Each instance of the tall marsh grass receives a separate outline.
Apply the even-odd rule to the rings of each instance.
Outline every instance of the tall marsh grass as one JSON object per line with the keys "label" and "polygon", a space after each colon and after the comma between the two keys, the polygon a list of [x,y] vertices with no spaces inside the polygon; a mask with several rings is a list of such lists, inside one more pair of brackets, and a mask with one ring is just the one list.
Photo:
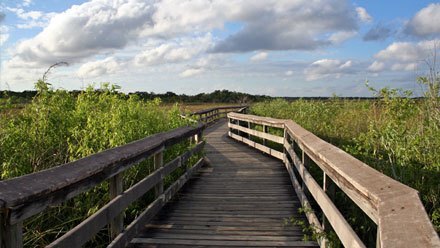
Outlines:
{"label": "tall marsh grass", "polygon": [[[128,97],[117,92],[115,87],[105,84],[99,91],[90,88],[76,96],[62,90],[52,90],[42,80],[37,85],[38,93],[36,97],[20,111],[12,115],[3,115],[0,121],[0,179],[3,180],[35,172],[82,158],[100,151],[125,144],[152,134],[165,131],[189,124],[186,120],[179,117],[179,110],[178,106],[163,108],[160,99],[144,102],[134,95]],[[98,210],[103,205],[108,202],[108,182],[102,184],[68,201],[60,206],[54,206],[43,212],[27,220],[24,226],[24,244],[28,247],[40,247],[46,245]],[[124,172],[125,189],[137,182],[152,171],[152,161],[148,160]],[[126,220],[132,220],[145,205],[152,200],[152,194],[148,194],[142,199],[125,211]],[[174,146],[165,153],[164,162],[171,160],[188,148],[189,143],[183,143]],[[95,239],[86,246],[90,247],[103,246],[108,242],[108,230],[103,230]],[[166,178],[165,184],[170,184],[173,178]]]}
{"label": "tall marsh grass", "polygon": [[[300,100],[289,102],[280,99],[258,103],[252,106],[251,112],[256,115],[293,120],[305,128],[319,136],[323,139],[339,147],[381,172],[419,191],[424,206],[436,230],[440,231],[440,106],[438,97],[411,98],[411,92],[394,89],[383,89],[376,92],[378,100],[347,100],[336,98],[326,101],[316,101]],[[359,210],[343,207],[344,213],[360,233],[368,229],[374,236],[360,234],[365,240],[369,240],[374,243],[375,236],[371,223],[361,216]],[[344,204],[348,203],[347,199],[339,200]]]}

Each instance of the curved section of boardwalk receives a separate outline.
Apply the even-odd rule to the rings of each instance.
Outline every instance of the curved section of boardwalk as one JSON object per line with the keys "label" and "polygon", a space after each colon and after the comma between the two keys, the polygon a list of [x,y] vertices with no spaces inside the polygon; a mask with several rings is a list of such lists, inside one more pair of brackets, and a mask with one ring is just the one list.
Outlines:
{"label": "curved section of boardwalk", "polygon": [[316,242],[302,242],[303,235],[301,228],[290,224],[285,225],[285,219],[293,216],[298,219],[306,219],[297,213],[299,202],[290,182],[289,176],[283,164],[279,161],[264,155],[256,150],[238,143],[227,137],[227,124],[224,120],[206,130],[206,155],[211,164],[204,167],[183,189],[158,215],[131,243],[132,247],[197,247],[212,246],[223,247],[227,246],[254,247],[318,247]]}

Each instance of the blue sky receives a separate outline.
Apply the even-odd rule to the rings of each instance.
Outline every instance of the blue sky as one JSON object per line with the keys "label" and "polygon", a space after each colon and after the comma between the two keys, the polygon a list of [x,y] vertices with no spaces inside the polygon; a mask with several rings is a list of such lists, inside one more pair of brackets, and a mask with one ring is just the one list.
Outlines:
{"label": "blue sky", "polygon": [[276,96],[371,96],[364,82],[377,88],[386,87],[410,89],[421,95],[421,88],[416,82],[417,77],[425,74],[427,69],[426,61],[431,61],[433,52],[440,46],[440,3],[433,1],[419,1],[275,0],[258,1],[246,0],[150,0],[101,0],[83,1],[31,0],[15,1],[7,0],[0,3],[1,59],[0,89],[7,89],[19,91],[33,89],[34,84],[51,64],[62,61],[68,62],[70,66],[55,68],[47,80],[56,88],[81,89],[87,85],[108,82],[120,85],[125,92],[136,91],[173,92],[191,94],[223,89]]}

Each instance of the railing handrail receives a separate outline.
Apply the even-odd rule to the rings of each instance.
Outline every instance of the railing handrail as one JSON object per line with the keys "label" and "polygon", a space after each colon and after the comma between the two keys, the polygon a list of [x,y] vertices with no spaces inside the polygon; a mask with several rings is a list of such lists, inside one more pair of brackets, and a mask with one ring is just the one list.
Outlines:
{"label": "railing handrail", "polygon": [[239,109],[245,107],[249,107],[246,105],[234,105],[230,106],[223,106],[215,107],[207,109],[205,109],[193,112],[191,115],[198,115],[203,114],[214,111],[215,110],[235,109]]}
{"label": "railing handrail", "polygon": [[[421,202],[417,191],[379,172],[340,149],[324,141],[291,120],[279,119],[234,113],[229,113],[228,118],[245,122],[284,129],[284,157],[280,158],[279,154],[267,147],[253,143],[253,146],[283,160],[289,166],[288,156],[292,157],[295,167],[301,169],[303,173],[299,173],[303,180],[307,180],[303,175],[308,173],[304,165],[304,156],[302,163],[295,155],[292,147],[288,141],[288,136],[292,138],[303,152],[319,166],[328,177],[358,205],[378,226],[378,246],[383,247],[440,247],[440,240]],[[262,138],[260,132],[256,132],[248,127],[239,127],[235,124],[229,124],[231,128]],[[253,141],[240,136],[242,141],[248,143]],[[234,133],[229,135],[240,140]]]}
{"label": "railing handrail", "polygon": [[[204,123],[208,125],[212,124],[213,123],[217,120],[223,117],[223,116],[226,117],[226,114],[232,111],[238,112],[241,113],[247,109],[249,105],[236,105],[232,106],[223,106],[206,109],[194,112],[188,115],[188,117],[197,116],[197,121]],[[187,116],[183,117],[187,119]]]}
{"label": "railing handrail", "polygon": [[[163,166],[163,162],[156,162],[156,156],[160,154],[160,161],[162,161],[162,153],[166,148],[190,138],[195,139],[197,144],[204,144],[201,140],[201,134],[206,125],[199,122],[195,127],[187,126],[156,134],[147,137],[121,146],[102,151],[84,158],[65,164],[45,170],[0,182],[0,247],[22,247],[22,224],[24,220],[43,211],[51,205],[62,203],[95,186],[106,180],[110,180],[109,194],[111,199],[116,198],[122,194],[122,172],[134,165],[154,155],[156,171]],[[122,230],[122,217],[116,224],[115,236]],[[168,174],[161,172],[157,187],[163,188],[163,177]],[[157,203],[163,205],[165,201],[163,199]],[[170,165],[174,171],[177,165]],[[175,194],[174,190],[169,195]],[[168,173],[172,172],[167,168]],[[181,187],[181,184],[174,187]]]}

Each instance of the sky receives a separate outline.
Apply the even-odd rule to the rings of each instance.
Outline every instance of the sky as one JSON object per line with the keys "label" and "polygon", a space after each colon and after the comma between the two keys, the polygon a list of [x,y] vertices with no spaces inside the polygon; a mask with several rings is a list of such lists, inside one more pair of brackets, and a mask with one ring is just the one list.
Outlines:
{"label": "sky", "polygon": [[377,89],[388,87],[414,91],[415,96],[422,94],[423,89],[417,82],[417,78],[425,75],[433,64],[440,46],[440,2],[420,0],[381,1],[353,0],[108,0],[73,1],[44,0],[3,0],[0,4],[0,90],[32,90],[36,81],[41,78],[50,65],[59,62],[67,62],[68,66],[55,67],[46,79],[53,87],[70,90],[83,89],[91,84],[97,87],[104,81],[119,85],[124,92],[145,91],[159,93],[170,91],[181,94],[194,94],[224,89],[234,91],[275,96],[370,96],[374,93],[367,88],[366,83]]}

